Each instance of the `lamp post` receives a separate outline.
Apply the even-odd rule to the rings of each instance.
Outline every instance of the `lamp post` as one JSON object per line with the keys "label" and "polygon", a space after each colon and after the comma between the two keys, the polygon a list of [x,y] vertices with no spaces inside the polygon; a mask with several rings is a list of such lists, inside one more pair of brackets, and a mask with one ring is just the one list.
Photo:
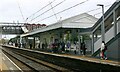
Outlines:
{"label": "lamp post", "polygon": [[102,8],[102,13],[103,17],[102,15],[102,20],[101,29],[102,41],[105,41],[105,29],[104,16],[104,5],[100,4],[97,4],[97,6],[101,6]]}

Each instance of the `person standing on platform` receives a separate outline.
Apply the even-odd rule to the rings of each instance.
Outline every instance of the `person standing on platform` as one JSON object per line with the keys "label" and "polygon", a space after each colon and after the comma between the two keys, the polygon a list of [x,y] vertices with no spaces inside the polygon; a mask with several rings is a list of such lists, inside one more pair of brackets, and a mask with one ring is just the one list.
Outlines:
{"label": "person standing on platform", "polygon": [[51,47],[52,49],[52,53],[56,52],[55,51],[55,43],[52,43]]}
{"label": "person standing on platform", "polygon": [[107,47],[105,43],[105,47],[103,51],[104,55],[104,59],[106,60],[107,58],[107,54],[106,56]]}
{"label": "person standing on platform", "polygon": [[65,51],[65,45],[64,40],[61,44],[61,45],[62,50],[61,48],[63,54]]}
{"label": "person standing on platform", "polygon": [[21,46],[21,43],[18,43],[18,48],[22,47]]}
{"label": "person standing on platform", "polygon": [[15,43],[15,47],[18,47],[18,43],[16,41]]}
{"label": "person standing on platform", "polygon": [[77,54],[79,51],[79,42],[76,42],[74,43],[75,47],[74,53]]}
{"label": "person standing on platform", "polygon": [[83,42],[82,45],[83,55],[86,55],[86,51],[85,42]]}
{"label": "person standing on platform", "polygon": [[67,49],[65,50],[70,50],[71,46],[71,45],[70,41],[68,41],[66,47],[67,45]]}
{"label": "person standing on platform", "polygon": [[105,47],[105,42],[103,40],[101,46],[100,52],[101,51],[100,53],[101,59],[104,59],[104,51],[103,51]]}
{"label": "person standing on platform", "polygon": [[105,52],[106,52],[107,48],[107,46],[106,46],[104,41],[102,41],[101,47],[101,51],[100,56],[101,54],[101,59],[107,59]]}
{"label": "person standing on platform", "polygon": [[82,46],[83,42],[82,44],[81,42],[80,49],[81,54],[83,54],[83,50]]}
{"label": "person standing on platform", "polygon": [[32,43],[30,43],[30,49],[32,49]]}
{"label": "person standing on platform", "polygon": [[45,47],[45,44],[43,42],[42,44],[42,49],[46,48]]}
{"label": "person standing on platform", "polygon": [[52,45],[52,51],[53,53],[57,53],[58,52],[59,44],[57,39],[55,39],[54,43]]}

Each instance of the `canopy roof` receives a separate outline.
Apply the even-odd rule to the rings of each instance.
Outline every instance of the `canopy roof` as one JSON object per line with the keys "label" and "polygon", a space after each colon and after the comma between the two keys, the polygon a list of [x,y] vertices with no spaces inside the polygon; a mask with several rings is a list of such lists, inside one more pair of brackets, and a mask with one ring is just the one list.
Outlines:
{"label": "canopy roof", "polygon": [[86,13],[82,13],[82,14],[77,15],[66,19],[53,24],[47,26],[39,29],[37,29],[25,34],[22,34],[21,37],[35,34],[46,31],[59,28],[89,28],[93,26],[96,22],[98,19],[94,17],[93,16]]}

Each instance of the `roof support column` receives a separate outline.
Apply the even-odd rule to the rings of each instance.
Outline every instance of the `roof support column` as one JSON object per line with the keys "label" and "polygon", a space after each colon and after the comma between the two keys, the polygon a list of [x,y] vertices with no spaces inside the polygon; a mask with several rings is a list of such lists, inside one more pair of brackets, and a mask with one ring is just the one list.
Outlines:
{"label": "roof support column", "polygon": [[93,55],[94,52],[94,32],[92,32],[92,46],[91,49]]}
{"label": "roof support column", "polygon": [[33,49],[35,49],[35,44],[36,46],[35,41],[35,36],[33,36]]}
{"label": "roof support column", "polygon": [[78,29],[78,36],[79,48],[79,54],[81,54],[81,40],[80,29]]}
{"label": "roof support column", "polygon": [[23,45],[22,41],[22,37],[20,35],[20,48],[23,48],[23,46],[22,43]]}
{"label": "roof support column", "polygon": [[64,41],[63,36],[64,32],[63,34],[63,29],[61,27],[60,32],[60,41],[63,42]]}

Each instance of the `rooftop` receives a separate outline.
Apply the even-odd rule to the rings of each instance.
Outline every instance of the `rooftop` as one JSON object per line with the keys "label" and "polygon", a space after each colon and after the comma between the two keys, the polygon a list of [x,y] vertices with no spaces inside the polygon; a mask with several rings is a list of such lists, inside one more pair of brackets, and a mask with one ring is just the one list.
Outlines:
{"label": "rooftop", "polygon": [[82,13],[82,14],[77,15],[66,19],[53,24],[49,25],[45,27],[34,30],[33,31],[26,34],[22,34],[21,36],[23,37],[24,36],[31,35],[42,32],[54,29],[61,28],[89,28],[93,26],[96,22],[98,19],[93,16],[86,13]]}

